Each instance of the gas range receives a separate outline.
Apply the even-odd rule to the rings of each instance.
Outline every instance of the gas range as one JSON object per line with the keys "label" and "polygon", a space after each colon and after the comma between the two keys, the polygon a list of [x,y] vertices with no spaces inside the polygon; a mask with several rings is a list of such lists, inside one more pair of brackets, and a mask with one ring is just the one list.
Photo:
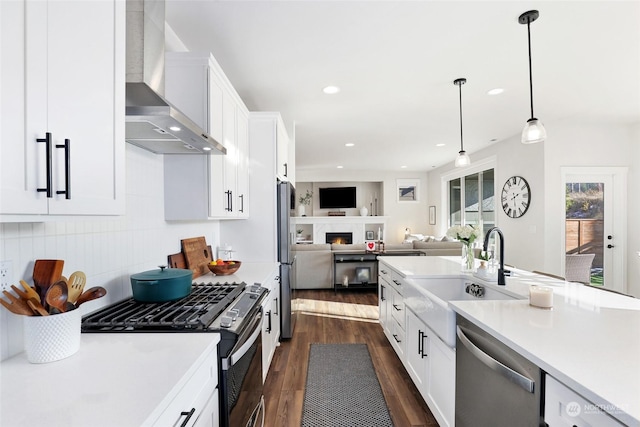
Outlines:
{"label": "gas range", "polygon": [[191,294],[179,300],[157,303],[140,302],[130,298],[112,304],[82,318],[82,332],[219,332],[223,330],[237,334],[242,327],[244,318],[258,307],[267,290],[257,285],[248,286],[245,282],[237,283],[210,283],[193,285]]}

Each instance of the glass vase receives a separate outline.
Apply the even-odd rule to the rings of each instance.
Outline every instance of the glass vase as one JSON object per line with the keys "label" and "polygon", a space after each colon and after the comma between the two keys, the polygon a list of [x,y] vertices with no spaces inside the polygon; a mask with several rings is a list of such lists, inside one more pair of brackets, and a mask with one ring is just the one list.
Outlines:
{"label": "glass vase", "polygon": [[467,244],[463,243],[462,247],[462,251],[461,260],[462,271],[467,272],[473,272],[475,269],[475,257],[474,250],[471,244]]}

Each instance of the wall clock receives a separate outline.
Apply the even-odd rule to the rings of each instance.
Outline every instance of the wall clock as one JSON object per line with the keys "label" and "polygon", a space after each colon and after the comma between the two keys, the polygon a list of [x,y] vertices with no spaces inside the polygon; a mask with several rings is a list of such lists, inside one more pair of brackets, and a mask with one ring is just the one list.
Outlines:
{"label": "wall clock", "polygon": [[502,190],[501,201],[503,209],[506,215],[512,218],[518,218],[524,215],[527,211],[529,207],[531,194],[529,184],[523,177],[517,176],[511,176],[505,183]]}

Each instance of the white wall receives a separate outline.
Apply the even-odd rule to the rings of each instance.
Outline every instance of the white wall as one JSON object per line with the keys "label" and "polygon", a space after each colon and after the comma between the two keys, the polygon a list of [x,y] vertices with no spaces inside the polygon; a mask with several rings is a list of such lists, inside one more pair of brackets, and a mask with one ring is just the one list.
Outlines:
{"label": "white wall", "polygon": [[640,296],[640,283],[638,283],[638,259],[632,256],[638,249],[638,228],[633,213],[640,212],[640,201],[637,196],[639,191],[638,181],[638,169],[640,165],[638,158],[638,127],[607,124],[594,124],[563,122],[554,127],[553,133],[548,132],[549,139],[545,144],[545,179],[547,183],[545,197],[546,234],[545,245],[545,267],[548,271],[561,273],[561,259],[564,254],[562,245],[558,240],[564,226],[564,219],[557,213],[565,211],[561,204],[563,191],[560,185],[561,181],[560,168],[564,166],[621,166],[629,168],[627,206],[628,219],[627,228],[627,292]]}
{"label": "white wall", "polygon": [[[310,170],[303,170],[297,169],[296,181],[300,183],[312,182],[316,184],[323,182],[382,182],[382,188],[380,197],[381,214],[387,217],[387,230],[384,238],[386,243],[390,244],[399,243],[403,240],[405,228],[410,227],[412,232],[426,234],[428,226],[427,183],[427,173],[400,172],[396,173],[372,170],[368,171],[358,171],[338,170],[332,171]],[[397,201],[397,179],[419,179],[419,201],[415,203]],[[296,194],[303,194],[306,188],[303,184],[300,188],[296,187]],[[360,215],[355,208],[352,215]],[[317,203],[317,194],[314,194],[314,203]],[[368,200],[363,200],[368,204]]]}
{"label": "white wall", "polygon": [[[473,163],[496,155],[496,190],[498,195],[506,179],[512,175],[521,175],[527,179],[531,187],[532,197],[530,210],[520,219],[513,219],[506,216],[500,207],[497,208],[497,225],[503,230],[505,237],[505,262],[529,270],[537,270],[562,275],[561,265],[564,254],[562,243],[559,239],[564,225],[563,208],[560,204],[563,192],[560,170],[561,166],[629,166],[627,207],[629,214],[627,234],[628,243],[627,268],[627,292],[640,297],[640,258],[636,253],[640,248],[640,225],[633,219],[633,212],[640,212],[640,125],[587,124],[565,121],[566,122],[545,123],[549,137],[544,144],[524,145],[519,142],[519,135],[497,143],[470,155]],[[446,231],[448,225],[441,214],[446,206],[446,194],[442,192],[441,177],[454,169],[453,162],[429,172],[428,203],[438,205],[438,223],[429,234],[441,234]]]}
{"label": "white wall", "polygon": [[[87,288],[94,286],[104,286],[108,292],[105,297],[85,304],[81,307],[86,313],[109,303],[120,300],[131,295],[129,275],[167,265],[167,255],[180,252],[180,239],[204,235],[208,243],[215,247],[219,244],[219,221],[203,222],[164,222],[163,163],[163,157],[127,144],[126,165],[127,196],[126,216],[107,219],[92,219],[82,218],[52,222],[0,224],[0,260],[12,260],[13,272],[13,282],[17,283],[22,278],[31,284],[34,259],[63,259],[65,263],[63,274],[68,277],[73,271],[82,270],[87,274]],[[22,317],[0,308],[0,330],[1,360],[22,351]]]}

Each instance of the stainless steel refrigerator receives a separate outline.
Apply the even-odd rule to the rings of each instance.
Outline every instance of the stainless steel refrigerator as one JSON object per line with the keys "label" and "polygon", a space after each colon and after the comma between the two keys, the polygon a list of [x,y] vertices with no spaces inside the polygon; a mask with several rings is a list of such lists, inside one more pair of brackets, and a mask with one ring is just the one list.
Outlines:
{"label": "stainless steel refrigerator", "polygon": [[295,198],[295,192],[292,186],[289,182],[278,182],[277,187],[277,240],[278,260],[280,267],[281,331],[281,339],[291,339],[295,323],[295,313],[292,313],[291,303],[294,298],[295,278],[295,256],[292,255],[291,248],[295,235],[290,226],[290,215],[292,207],[292,203]]}

